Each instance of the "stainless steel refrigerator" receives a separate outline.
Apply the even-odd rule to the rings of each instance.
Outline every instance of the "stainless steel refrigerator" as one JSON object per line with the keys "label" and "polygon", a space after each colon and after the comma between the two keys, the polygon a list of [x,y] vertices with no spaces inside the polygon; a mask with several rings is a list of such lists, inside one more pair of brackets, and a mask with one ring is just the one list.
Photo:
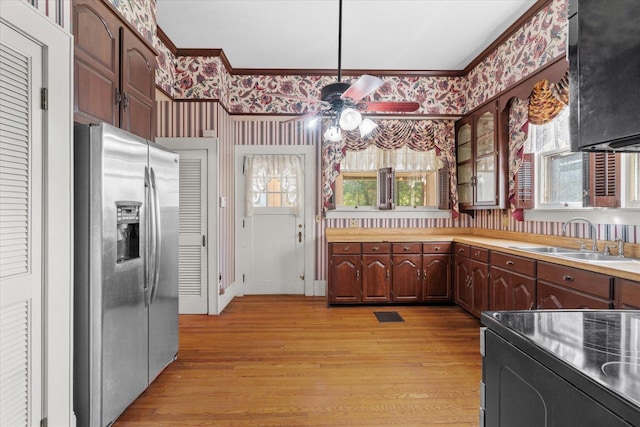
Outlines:
{"label": "stainless steel refrigerator", "polygon": [[78,426],[105,426],[111,424],[177,356],[178,346],[178,211],[179,189],[178,155],[127,132],[106,124],[76,125],[74,131],[74,191],[75,238],[74,291],[74,406]]}

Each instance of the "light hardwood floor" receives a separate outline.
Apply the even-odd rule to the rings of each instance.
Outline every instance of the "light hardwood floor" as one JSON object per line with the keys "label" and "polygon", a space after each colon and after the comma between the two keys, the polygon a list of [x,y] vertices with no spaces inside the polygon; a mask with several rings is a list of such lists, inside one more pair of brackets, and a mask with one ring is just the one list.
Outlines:
{"label": "light hardwood floor", "polygon": [[[113,427],[140,426],[424,426],[477,426],[481,372],[481,357],[479,353],[479,321],[455,306],[327,307],[325,299],[296,296],[245,296],[233,300],[220,316],[180,315],[180,346],[178,360],[169,366],[143,394],[119,418]],[[405,319],[404,323],[378,323],[373,311],[396,311]]]}

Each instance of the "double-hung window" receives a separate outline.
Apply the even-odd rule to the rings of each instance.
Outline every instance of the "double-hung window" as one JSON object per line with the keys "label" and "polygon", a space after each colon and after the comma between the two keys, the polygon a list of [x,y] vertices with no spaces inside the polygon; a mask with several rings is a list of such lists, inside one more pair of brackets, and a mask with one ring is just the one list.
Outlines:
{"label": "double-hung window", "polygon": [[[367,149],[360,151],[347,151],[345,157],[340,166],[340,175],[336,178],[334,194],[336,209],[375,209],[379,207],[383,209],[394,208],[406,209],[431,208],[437,207],[438,200],[437,158],[434,150],[419,152],[405,147],[386,151],[371,144]],[[381,207],[381,202],[389,202],[386,207]],[[393,182],[386,182],[390,177]]]}
{"label": "double-hung window", "polygon": [[569,137],[569,108],[565,108],[555,119],[543,125],[529,125],[528,139],[524,148],[524,161],[516,176],[516,199],[521,203],[518,207],[542,209],[602,207],[640,208],[640,154],[600,152],[595,153],[571,151]]}

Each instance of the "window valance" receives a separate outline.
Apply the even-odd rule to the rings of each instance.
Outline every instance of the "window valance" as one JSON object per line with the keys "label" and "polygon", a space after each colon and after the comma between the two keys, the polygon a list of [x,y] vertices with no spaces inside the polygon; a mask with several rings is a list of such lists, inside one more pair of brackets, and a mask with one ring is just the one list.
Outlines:
{"label": "window valance", "polygon": [[332,142],[324,141],[322,149],[323,165],[323,197],[325,209],[329,206],[329,201],[333,193],[335,180],[340,172],[340,165],[344,158],[347,150],[360,151],[365,149],[372,144],[382,149],[391,150],[406,146],[415,151],[423,151],[434,150],[444,166],[448,166],[450,172],[450,194],[455,217],[458,211],[455,168],[455,151],[454,120],[421,120],[381,119],[375,122],[379,125],[367,138],[362,138],[357,131],[343,133],[343,140],[339,142]]}

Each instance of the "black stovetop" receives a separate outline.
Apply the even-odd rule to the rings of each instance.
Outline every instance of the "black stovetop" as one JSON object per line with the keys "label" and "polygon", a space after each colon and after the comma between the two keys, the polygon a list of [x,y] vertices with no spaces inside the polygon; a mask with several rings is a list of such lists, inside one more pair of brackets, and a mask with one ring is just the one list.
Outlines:
{"label": "black stovetop", "polygon": [[640,407],[640,311],[622,310],[539,310],[535,311],[522,311],[485,313],[502,325],[526,339],[536,346],[545,350],[598,383],[636,405]]}

